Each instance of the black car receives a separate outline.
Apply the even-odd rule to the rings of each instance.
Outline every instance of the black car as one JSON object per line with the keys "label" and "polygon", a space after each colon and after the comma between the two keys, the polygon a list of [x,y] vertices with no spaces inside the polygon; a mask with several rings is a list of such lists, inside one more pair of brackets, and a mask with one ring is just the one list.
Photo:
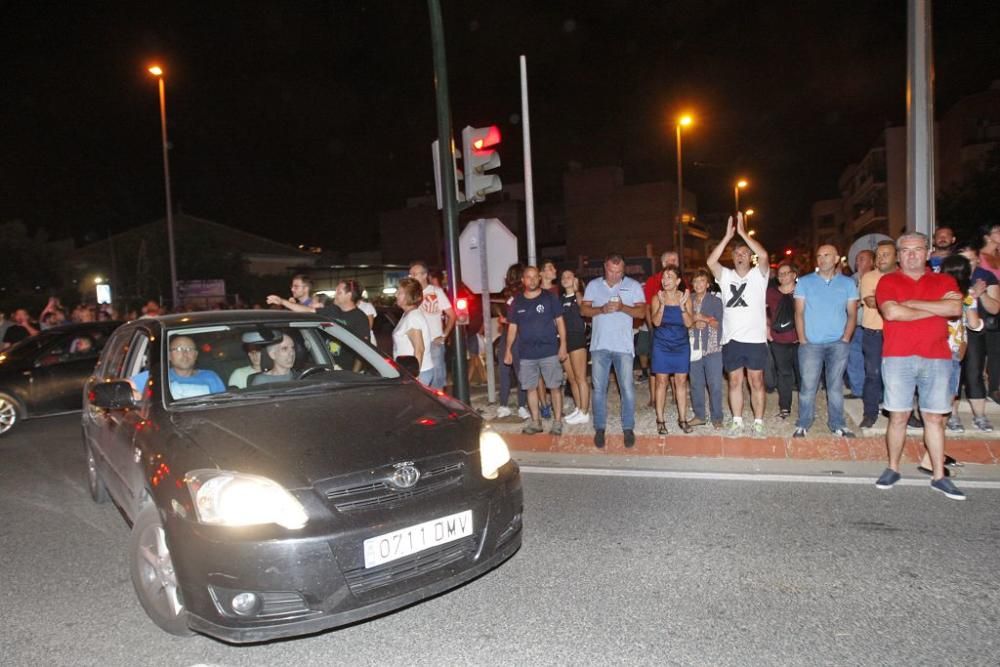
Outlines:
{"label": "black car", "polygon": [[106,321],[65,325],[46,330],[19,342],[0,354],[0,436],[10,432],[21,419],[77,411],[81,409],[80,391],[87,379],[92,373],[100,353],[111,333],[119,326],[120,322]]}
{"label": "black car", "polygon": [[[132,523],[129,569],[140,602],[153,621],[168,633],[189,634],[192,630],[232,642],[252,642],[318,631],[384,613],[454,587],[493,568],[514,554],[521,545],[522,494],[519,470],[502,438],[462,403],[427,388],[347,330],[316,315],[269,311],[228,311],[136,320],[115,331],[84,391],[83,433],[90,491],[97,502],[112,497]],[[259,355],[261,369],[248,364]]]}

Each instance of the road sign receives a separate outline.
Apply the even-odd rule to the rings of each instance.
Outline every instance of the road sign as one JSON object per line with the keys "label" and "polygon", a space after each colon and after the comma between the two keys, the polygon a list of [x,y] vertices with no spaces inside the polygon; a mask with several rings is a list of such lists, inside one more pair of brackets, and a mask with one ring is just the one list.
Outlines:
{"label": "road sign", "polygon": [[495,293],[503,290],[506,273],[510,266],[518,261],[517,238],[498,218],[471,221],[459,236],[459,246],[461,273],[461,279],[472,292],[478,294],[483,292],[484,284],[482,268],[482,254],[484,247],[487,268],[488,284],[485,291]]}

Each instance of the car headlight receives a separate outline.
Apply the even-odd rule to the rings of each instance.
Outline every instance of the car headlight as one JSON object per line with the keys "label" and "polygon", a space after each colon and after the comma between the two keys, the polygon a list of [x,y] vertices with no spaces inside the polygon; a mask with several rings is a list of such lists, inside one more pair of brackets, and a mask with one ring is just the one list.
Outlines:
{"label": "car headlight", "polygon": [[289,529],[300,529],[307,523],[308,517],[304,509],[297,499],[279,484],[263,477],[229,471],[209,470],[197,470],[189,473],[185,479],[193,500],[198,520],[205,524],[229,526],[244,526],[274,523]]}
{"label": "car headlight", "polygon": [[496,431],[486,430],[480,434],[480,453],[482,474],[487,479],[497,479],[499,468],[511,460],[509,449],[504,440]]}

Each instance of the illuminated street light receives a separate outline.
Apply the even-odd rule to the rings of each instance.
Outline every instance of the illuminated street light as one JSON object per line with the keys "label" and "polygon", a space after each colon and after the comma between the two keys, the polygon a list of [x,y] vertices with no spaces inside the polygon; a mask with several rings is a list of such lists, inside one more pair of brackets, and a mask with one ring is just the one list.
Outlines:
{"label": "illuminated street light", "polygon": [[147,71],[158,78],[161,127],[162,147],[164,171],[166,209],[166,218],[172,302],[172,308],[177,309],[179,305],[174,236],[169,165],[166,116],[164,70],[158,65],[151,65]]}
{"label": "illuminated street light", "polygon": [[675,125],[676,131],[677,175],[677,216],[676,221],[678,236],[678,256],[682,267],[684,264],[684,238],[683,215],[683,188],[682,165],[682,137],[681,128],[690,126],[693,122],[692,116],[688,114],[684,114],[678,118]]}
{"label": "illuminated street light", "polygon": [[735,207],[737,212],[739,212],[739,191],[748,187],[748,181],[744,179],[740,179],[735,183],[734,190]]}

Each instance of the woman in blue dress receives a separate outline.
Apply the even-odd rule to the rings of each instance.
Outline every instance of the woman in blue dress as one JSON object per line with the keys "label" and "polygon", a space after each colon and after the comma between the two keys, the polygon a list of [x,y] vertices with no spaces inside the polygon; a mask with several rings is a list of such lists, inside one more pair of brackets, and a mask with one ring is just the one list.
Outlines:
{"label": "woman in blue dress", "polygon": [[686,422],[688,395],[687,381],[690,364],[690,347],[688,329],[694,324],[689,290],[680,291],[681,277],[677,266],[667,266],[662,273],[661,290],[655,295],[649,305],[650,317],[653,327],[652,370],[655,375],[655,405],[658,435],[667,435],[664,414],[667,382],[672,374],[672,386],[677,405],[679,426],[684,433],[690,433],[694,429]]}

